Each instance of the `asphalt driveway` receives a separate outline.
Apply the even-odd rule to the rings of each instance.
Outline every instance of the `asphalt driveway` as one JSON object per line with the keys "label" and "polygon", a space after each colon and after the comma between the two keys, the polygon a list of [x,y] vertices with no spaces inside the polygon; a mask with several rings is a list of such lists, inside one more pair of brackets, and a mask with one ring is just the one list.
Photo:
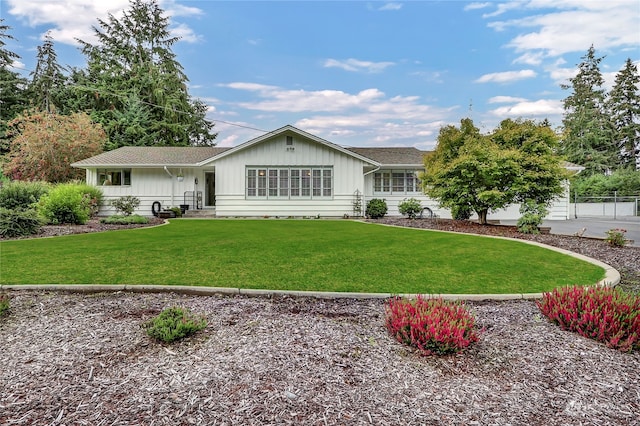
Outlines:
{"label": "asphalt driveway", "polygon": [[[552,234],[565,235],[573,235],[580,232],[584,229],[583,236],[588,237],[605,238],[608,230],[616,228],[626,229],[626,238],[634,241],[632,245],[636,247],[640,247],[640,216],[627,216],[615,219],[599,217],[571,219],[567,220],[548,220],[544,221],[542,226],[549,227]],[[501,224],[514,225],[518,222],[515,220],[511,221],[501,220]]]}

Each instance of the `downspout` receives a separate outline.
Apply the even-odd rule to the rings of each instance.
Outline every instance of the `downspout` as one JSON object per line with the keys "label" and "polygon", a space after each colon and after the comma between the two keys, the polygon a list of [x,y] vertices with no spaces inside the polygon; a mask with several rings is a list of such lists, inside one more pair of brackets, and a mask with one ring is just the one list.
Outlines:
{"label": "downspout", "polygon": [[171,180],[171,207],[175,205],[174,200],[174,182],[173,177],[174,177],[169,171],[167,167],[168,166],[164,166],[164,171],[170,176]]}

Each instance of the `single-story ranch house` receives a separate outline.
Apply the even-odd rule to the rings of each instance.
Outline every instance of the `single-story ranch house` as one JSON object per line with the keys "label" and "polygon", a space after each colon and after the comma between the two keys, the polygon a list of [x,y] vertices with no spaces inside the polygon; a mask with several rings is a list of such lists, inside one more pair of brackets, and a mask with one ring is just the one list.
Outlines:
{"label": "single-story ranch house", "polygon": [[[182,206],[187,209],[207,212],[218,217],[354,217],[363,216],[367,201],[373,198],[386,199],[389,216],[399,216],[398,204],[407,198],[414,197],[440,217],[451,217],[448,210],[438,208],[437,203],[422,194],[418,174],[424,170],[423,157],[427,152],[412,147],[396,148],[348,148],[340,146],[288,125],[233,147],[123,147],[76,162],[72,166],[86,169],[86,182],[102,189],[105,201],[101,207],[99,215],[109,215],[115,213],[109,201],[127,195],[136,196],[141,202],[136,213],[148,216],[162,208]],[[569,215],[568,193],[554,201],[548,219],[567,219]],[[490,215],[490,219],[515,219],[520,217],[516,206]]]}

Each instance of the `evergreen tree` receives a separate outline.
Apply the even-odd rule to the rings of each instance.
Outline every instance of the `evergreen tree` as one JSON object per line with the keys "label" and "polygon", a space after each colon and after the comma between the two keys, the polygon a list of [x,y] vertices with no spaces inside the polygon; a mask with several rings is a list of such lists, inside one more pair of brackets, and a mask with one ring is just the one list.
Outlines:
{"label": "evergreen tree", "polygon": [[10,27],[1,23],[5,20],[0,19],[0,155],[6,154],[9,150],[8,123],[25,109],[28,104],[28,100],[25,90],[28,81],[18,74],[10,69],[13,62],[21,57],[17,54],[7,49],[5,40],[10,39],[15,39],[8,33]]}
{"label": "evergreen tree", "polygon": [[20,56],[14,52],[6,49],[6,44],[5,39],[14,40],[14,37],[7,33],[12,28],[3,24],[4,19],[0,18],[0,68],[7,68],[12,65],[14,61],[20,58]]}
{"label": "evergreen tree", "polygon": [[132,0],[128,9],[119,20],[111,14],[107,20],[99,20],[99,28],[93,27],[98,41],[96,45],[80,40],[82,51],[88,58],[88,70],[75,75],[81,89],[85,91],[85,95],[76,95],[77,102],[91,104],[93,118],[102,125],[109,135],[108,149],[129,145],[183,146],[194,145],[213,145],[216,134],[211,133],[214,124],[205,119],[206,105],[190,97],[187,90],[187,78],[171,47],[179,40],[169,35],[169,20],[155,1]]}
{"label": "evergreen tree", "polygon": [[614,86],[610,93],[609,102],[609,110],[614,129],[614,142],[616,140],[619,157],[619,166],[623,168],[627,167],[640,168],[640,91],[639,87],[640,79],[636,65],[628,58],[624,67],[616,76]]}
{"label": "evergreen tree", "polygon": [[603,88],[604,80],[598,66],[604,57],[595,57],[595,48],[591,46],[579,65],[579,71],[575,77],[570,79],[570,85],[562,85],[562,89],[572,89],[572,93],[564,101],[565,114],[563,119],[564,133],[560,151],[566,160],[583,165],[585,169],[584,174],[604,172],[615,168],[617,156],[617,148],[613,140],[612,127],[605,111],[606,92]]}
{"label": "evergreen tree", "polygon": [[63,74],[64,68],[58,64],[53,40],[49,32],[47,32],[42,46],[38,46],[37,51],[37,62],[35,70],[31,73],[32,79],[29,88],[30,97],[33,106],[38,109],[47,112],[54,112],[58,110],[60,106],[59,98],[64,88],[66,78]]}

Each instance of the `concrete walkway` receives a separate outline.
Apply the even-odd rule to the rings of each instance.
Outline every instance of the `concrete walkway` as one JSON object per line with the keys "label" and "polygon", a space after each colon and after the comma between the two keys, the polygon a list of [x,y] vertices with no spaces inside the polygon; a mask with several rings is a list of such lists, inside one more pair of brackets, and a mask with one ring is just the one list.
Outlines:
{"label": "concrete walkway", "polygon": [[[640,216],[626,216],[615,219],[600,217],[583,218],[564,220],[548,220],[544,221],[542,226],[549,227],[552,234],[563,235],[574,235],[584,230],[582,237],[599,238],[605,238],[608,230],[617,228],[626,229],[626,238],[634,241],[631,246],[640,247]],[[500,223],[507,225],[516,225],[517,220],[501,220]]]}

